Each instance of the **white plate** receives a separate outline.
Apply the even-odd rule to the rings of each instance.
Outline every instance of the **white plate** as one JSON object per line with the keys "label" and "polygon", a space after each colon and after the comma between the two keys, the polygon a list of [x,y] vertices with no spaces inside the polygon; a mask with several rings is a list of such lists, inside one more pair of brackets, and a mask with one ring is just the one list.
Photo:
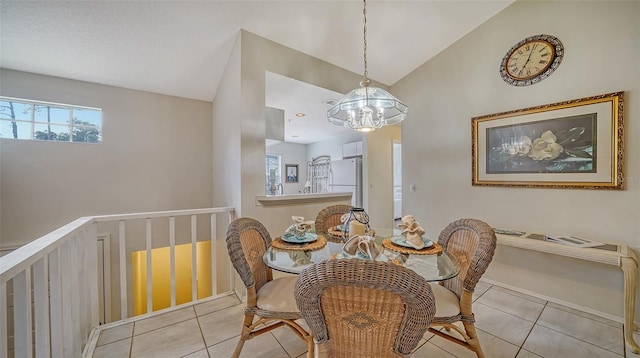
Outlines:
{"label": "white plate", "polygon": [[317,240],[317,236],[316,234],[307,232],[304,237],[298,237],[296,236],[292,233],[286,233],[280,237],[282,240],[289,243],[306,243],[313,242]]}
{"label": "white plate", "polygon": [[[403,236],[395,236],[391,238],[391,242],[399,246],[415,249],[416,248],[406,242],[406,238]],[[424,243],[424,247],[422,248],[427,248],[433,246],[433,242],[427,238],[423,236],[422,238]]]}

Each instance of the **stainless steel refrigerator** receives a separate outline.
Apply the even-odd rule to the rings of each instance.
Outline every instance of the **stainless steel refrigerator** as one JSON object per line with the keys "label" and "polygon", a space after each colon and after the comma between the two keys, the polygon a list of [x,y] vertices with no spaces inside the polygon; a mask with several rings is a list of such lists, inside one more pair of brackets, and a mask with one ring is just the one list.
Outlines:
{"label": "stainless steel refrigerator", "polygon": [[358,207],[362,207],[362,158],[351,158],[348,159],[331,162],[330,177],[330,182],[329,186],[331,192],[351,192],[352,196],[351,205]]}

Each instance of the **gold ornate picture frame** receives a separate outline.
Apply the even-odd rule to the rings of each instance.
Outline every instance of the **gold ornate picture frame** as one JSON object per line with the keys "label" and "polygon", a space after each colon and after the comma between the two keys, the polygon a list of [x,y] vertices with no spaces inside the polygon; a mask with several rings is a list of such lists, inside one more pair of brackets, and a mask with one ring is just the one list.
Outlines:
{"label": "gold ornate picture frame", "polygon": [[540,188],[610,189],[623,189],[623,131],[623,92],[611,93],[472,118],[472,186],[498,186]]}

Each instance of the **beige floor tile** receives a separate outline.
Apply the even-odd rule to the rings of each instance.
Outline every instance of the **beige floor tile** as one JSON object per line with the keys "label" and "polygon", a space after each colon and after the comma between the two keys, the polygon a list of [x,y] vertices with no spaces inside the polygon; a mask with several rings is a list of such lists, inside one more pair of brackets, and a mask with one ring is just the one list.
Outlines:
{"label": "beige floor tile", "polygon": [[92,357],[95,358],[128,358],[130,353],[131,343],[131,338],[121,340],[117,341],[97,347],[94,351]]}
{"label": "beige floor tile", "polygon": [[[289,356],[278,343],[276,339],[271,334],[267,333],[255,337],[250,340],[246,341],[240,354],[240,358],[289,358]],[[224,341],[208,348],[209,353],[212,358],[230,358],[238,341],[238,337],[234,337],[234,338]]]}
{"label": "beige floor tile", "polygon": [[492,287],[492,285],[482,282],[478,282],[473,293],[472,298],[473,301],[477,300],[480,297],[488,290]]}
{"label": "beige floor tile", "polygon": [[198,351],[183,357],[181,358],[209,358],[209,354],[207,349],[203,349],[203,350]]}
{"label": "beige floor tile", "polygon": [[616,353],[622,355],[623,353],[622,338],[623,334],[621,328],[617,328],[588,318],[551,307],[546,307],[539,319],[537,324],[565,334],[578,339],[595,345],[602,348]]}
{"label": "beige floor tile", "polygon": [[128,323],[123,325],[105,329],[101,331],[98,339],[97,346],[100,346],[120,340],[127,338],[131,338],[133,331],[133,323]]}
{"label": "beige floor tile", "polygon": [[241,302],[236,295],[230,295],[199,304],[194,306],[195,310],[197,316],[201,316],[210,313],[239,304],[242,303]]}
{"label": "beige floor tile", "polygon": [[475,303],[481,303],[491,307],[524,319],[531,322],[535,322],[544,308],[544,304],[536,302],[511,294],[514,291],[506,292],[493,288],[484,293]]}
{"label": "beige floor tile", "polygon": [[[577,310],[551,303],[545,307],[535,328],[530,320],[544,302],[516,292],[480,282],[476,288],[477,301],[473,303],[481,343],[487,357],[547,358],[564,357],[621,357],[624,351],[621,324]],[[203,358],[208,357],[229,357],[237,344],[245,305],[234,296],[227,296],[184,309],[132,323],[106,329],[100,335],[93,357],[128,357],[133,345],[132,357],[142,356]],[[241,357],[255,358],[306,357],[306,345],[286,326],[247,341]],[[470,350],[427,332],[412,357],[476,357]],[[626,358],[640,358],[626,347]],[[640,333],[634,333],[636,340],[640,343]],[[523,348],[517,348],[526,337]],[[308,329],[304,321],[298,322]],[[197,310],[199,318],[194,319]],[[130,337],[134,333],[133,344]]]}
{"label": "beige floor tile", "polygon": [[493,286],[493,289],[507,293],[512,294],[510,295],[516,296],[535,302],[542,304],[546,304],[547,302],[546,300],[532,296],[526,294],[502,287],[498,286]]}
{"label": "beige floor tile", "polygon": [[195,318],[195,315],[193,307],[187,307],[176,311],[170,312],[134,322],[134,335],[138,335],[157,329],[161,328],[180,322]]}
{"label": "beige floor tile", "polygon": [[524,344],[523,348],[530,352],[546,358],[588,357],[609,358],[619,358],[622,356],[603,349],[596,346],[542,326],[536,325]]}
{"label": "beige floor tile", "polygon": [[139,335],[134,336],[131,352],[131,358],[148,357],[162,357],[166,358],[181,357],[202,350],[206,348],[200,330],[197,319],[194,318],[189,320],[177,323]]}
{"label": "beige floor tile", "polygon": [[420,347],[410,356],[413,358],[451,358],[456,357],[437,346],[429,342],[427,342]]}
{"label": "beige floor tile", "polygon": [[207,347],[209,347],[233,337],[239,336],[241,330],[244,314],[244,304],[239,304],[223,310],[222,310],[198,317],[198,319]]}
{"label": "beige floor tile", "polygon": [[291,357],[295,357],[307,351],[307,347],[306,343],[295,334],[290,328],[286,327],[281,327],[272,331],[271,332],[280,344]]}
{"label": "beige floor tile", "polygon": [[535,354],[523,349],[521,349],[516,357],[517,358],[540,358],[541,356]]}
{"label": "beige floor tile", "polygon": [[534,323],[496,309],[480,303],[473,303],[473,311],[475,316],[477,328],[504,340],[517,346],[522,344],[532,328]]}
{"label": "beige floor tile", "polygon": [[[518,351],[519,347],[478,329],[477,330],[479,340],[486,357],[499,358],[511,358],[515,357]],[[472,351],[458,344],[454,343],[436,335],[428,342],[433,344],[457,357],[464,358],[471,358],[476,357],[476,354]]]}
{"label": "beige floor tile", "polygon": [[607,324],[614,327],[622,328],[623,324],[620,322],[613,321],[603,317],[591,314],[586,312],[571,308],[566,306],[551,302],[548,302],[548,306],[552,307],[571,313],[584,317],[589,318],[596,321]]}

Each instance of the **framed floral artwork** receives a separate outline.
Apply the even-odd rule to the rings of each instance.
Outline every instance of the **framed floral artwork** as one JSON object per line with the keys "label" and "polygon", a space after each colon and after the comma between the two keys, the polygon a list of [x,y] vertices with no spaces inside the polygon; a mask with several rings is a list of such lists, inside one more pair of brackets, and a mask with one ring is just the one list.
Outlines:
{"label": "framed floral artwork", "polygon": [[597,189],[623,189],[623,92],[618,92],[472,118],[472,186],[498,186]]}

